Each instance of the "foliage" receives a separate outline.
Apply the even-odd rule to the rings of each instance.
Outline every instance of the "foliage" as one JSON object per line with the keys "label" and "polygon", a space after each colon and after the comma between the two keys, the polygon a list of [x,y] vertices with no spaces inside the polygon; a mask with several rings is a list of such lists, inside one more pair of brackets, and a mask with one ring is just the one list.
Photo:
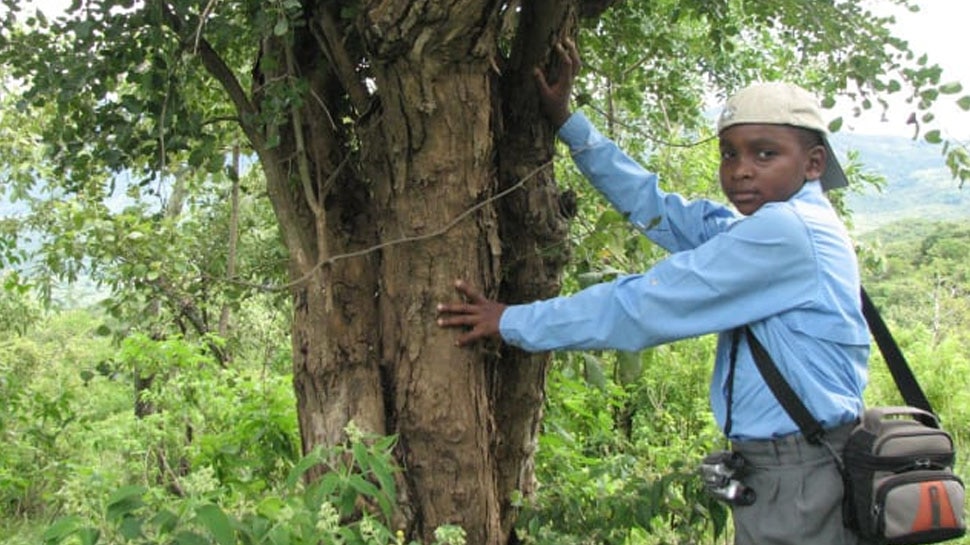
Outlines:
{"label": "foliage", "polygon": [[37,321],[42,318],[41,309],[29,292],[18,280],[15,273],[8,273],[8,280],[0,293],[0,336],[5,337],[9,335],[25,335]]}
{"label": "foliage", "polygon": [[[941,68],[925,55],[910,50],[907,43],[891,34],[892,16],[882,16],[871,11],[872,4],[853,2],[806,3],[799,0],[777,2],[693,1],[668,0],[652,2],[619,2],[580,35],[584,62],[589,68],[579,90],[580,102],[593,104],[607,119],[607,135],[620,138],[624,148],[637,153],[641,146],[670,139],[666,135],[709,125],[705,118],[705,95],[713,91],[719,98],[754,80],[781,79],[793,80],[820,93],[824,107],[833,107],[841,95],[852,101],[855,116],[872,109],[885,112],[890,106],[887,96],[905,97],[905,113],[893,112],[899,119],[911,114],[921,128],[924,141],[940,144],[943,140],[934,124],[933,103],[950,99],[966,111],[970,106],[970,99],[960,82],[946,80]],[[940,148],[954,177],[964,182],[970,175],[966,149],[958,142],[947,142]],[[638,138],[628,146],[621,135],[631,127],[650,127],[648,138]],[[907,0],[887,1],[903,10],[918,11],[918,4]],[[829,126],[836,132],[843,124],[842,118],[834,118]]]}
{"label": "foliage", "polygon": [[[201,481],[217,483],[222,501],[243,503],[278,486],[298,461],[300,449],[290,377],[278,371],[278,362],[253,358],[254,365],[216,372],[204,346],[177,338],[155,341],[136,333],[117,345],[99,332],[102,316],[92,311],[77,310],[57,313],[35,326],[27,336],[4,339],[0,360],[0,431],[6,445],[0,452],[0,499],[3,513],[0,522],[5,528],[19,520],[41,521],[63,511],[88,520],[102,512],[106,496],[123,486],[139,486],[154,490],[153,494],[186,494]],[[160,410],[142,419],[135,418],[131,373],[153,367],[164,370],[167,380],[157,379],[144,393]],[[157,469],[159,461],[167,462],[168,472],[159,480]],[[260,348],[270,354],[274,342]],[[29,525],[22,530],[29,535],[34,532]]]}
{"label": "foliage", "polygon": [[[965,423],[970,421],[970,400],[967,395],[970,378],[966,357],[970,350],[970,339],[965,326],[970,317],[967,258],[970,253],[970,230],[962,223],[944,223],[924,221],[906,221],[892,224],[871,233],[861,239],[871,257],[865,280],[874,303],[881,311],[908,361],[914,368],[922,387],[949,430],[964,442],[970,433]],[[874,398],[900,400],[879,355],[873,364],[873,383],[869,392]]]}
{"label": "foliage", "polygon": [[[12,517],[35,517],[47,512],[60,486],[69,479],[81,461],[74,449],[77,442],[88,430],[87,414],[97,409],[97,404],[87,403],[86,398],[91,391],[79,370],[91,358],[101,358],[106,352],[106,347],[92,332],[85,313],[65,312],[36,323],[29,336],[0,339],[0,400],[0,432],[5,446],[0,451],[0,510]],[[93,398],[107,403],[109,396]]]}
{"label": "foliage", "polygon": [[519,524],[520,538],[529,543],[655,543],[712,539],[725,533],[728,512],[704,492],[695,470],[703,454],[718,448],[719,433],[707,406],[707,387],[713,354],[713,338],[677,343],[635,355],[639,371],[632,380],[622,372],[632,355],[607,353],[596,355],[560,354],[548,385],[549,397],[537,458],[537,477],[541,484],[539,495],[526,505]]}
{"label": "foliage", "polygon": [[[247,371],[212,373],[213,365],[205,365],[204,347],[176,339],[154,341],[142,335],[134,335],[115,348],[91,329],[93,315],[77,311],[43,324],[44,330],[30,339],[13,337],[4,351],[2,393],[12,402],[4,405],[0,431],[11,447],[0,452],[0,497],[4,506],[2,522],[9,543],[84,544],[140,543],[207,544],[263,543],[404,544],[402,535],[393,527],[397,472],[391,454],[395,437],[373,438],[350,429],[351,443],[325,451],[319,449],[304,457],[299,457],[292,389],[285,374]],[[176,380],[161,382],[148,393],[164,410],[142,421],[133,418],[131,392],[123,379],[137,359],[144,366],[181,370]],[[175,477],[176,485],[153,481],[147,458],[164,447],[173,460],[184,452],[192,469]],[[443,527],[436,532],[438,545],[463,545],[461,528]],[[20,517],[38,520],[63,513],[43,528],[11,531]],[[320,463],[329,467],[325,476],[308,485],[302,474]],[[77,355],[47,353],[52,346],[72,346]],[[188,421],[195,440],[183,445],[179,437]],[[54,364],[45,368],[36,364],[44,356]]]}
{"label": "foliage", "polygon": [[[83,545],[103,543],[157,543],[163,541],[174,545],[289,544],[395,544],[403,542],[390,528],[395,495],[394,469],[390,452],[395,438],[366,439],[358,435],[351,445],[325,451],[318,450],[305,457],[292,469],[279,490],[267,491],[255,505],[239,505],[235,513],[219,506],[220,481],[210,472],[195,475],[184,496],[173,499],[162,491],[142,486],[121,487],[104,500],[104,510],[92,524],[76,514],[61,518],[49,527],[42,538],[49,545],[72,542],[71,537]],[[306,486],[302,478],[303,473],[316,464],[325,464],[331,469],[324,477]],[[370,506],[363,514],[358,507],[362,504]]]}
{"label": "foliage", "polygon": [[970,228],[961,223],[940,223],[921,220],[911,220],[890,225],[869,234],[861,239],[874,261],[870,274],[870,282],[878,282],[879,288],[870,293],[875,299],[892,300],[895,304],[885,313],[889,318],[908,329],[921,324],[928,329],[934,344],[951,335],[964,335],[965,325],[970,317],[970,306],[967,301],[970,272],[966,258],[970,253]]}

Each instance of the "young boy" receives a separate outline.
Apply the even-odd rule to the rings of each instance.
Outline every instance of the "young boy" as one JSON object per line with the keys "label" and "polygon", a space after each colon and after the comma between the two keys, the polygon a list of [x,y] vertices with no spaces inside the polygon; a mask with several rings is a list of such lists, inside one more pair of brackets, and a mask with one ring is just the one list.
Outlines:
{"label": "young boy", "polygon": [[581,60],[573,43],[558,46],[564,73],[551,85],[540,70],[535,74],[544,113],[559,129],[559,137],[569,145],[578,168],[607,199],[650,239],[673,253],[648,271],[590,287],[575,294],[522,305],[505,305],[488,299],[460,280],[455,285],[467,302],[438,305],[440,327],[465,327],[457,342],[461,347],[491,336],[528,351],[599,349],[635,350],[708,333],[720,334],[709,396],[715,418],[749,469],[742,482],[756,493],[753,505],[732,505],[736,544],[855,544],[859,539],[843,527],[841,511],[842,483],[832,455],[826,448],[808,443],[767,386],[755,364],[745,336],[732,334],[748,325],[812,415],[823,424],[830,446],[840,452],[850,427],[861,413],[870,338],[861,309],[858,264],[846,230],[822,191],[847,184],[826,137],[826,128],[814,97],[797,86],[781,83],[755,84],[730,97],[717,123],[721,154],[720,179],[723,192],[736,211],[705,199],[691,202],[659,189],[657,175],[646,171],[600,134],[581,113],[570,113],[568,97]]}

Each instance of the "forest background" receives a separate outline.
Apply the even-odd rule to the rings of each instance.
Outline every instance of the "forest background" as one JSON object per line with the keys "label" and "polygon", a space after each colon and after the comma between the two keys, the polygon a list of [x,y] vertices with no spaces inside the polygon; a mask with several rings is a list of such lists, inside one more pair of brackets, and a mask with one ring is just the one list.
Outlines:
{"label": "forest background", "polygon": [[[398,439],[347,426],[347,440],[306,454],[298,421],[291,337],[293,300],[288,290],[287,253],[265,193],[267,183],[246,152],[229,147],[210,158],[187,150],[166,176],[144,178],[127,169],[99,182],[111,188],[94,207],[59,182],[71,179],[45,157],[42,135],[57,113],[26,108],[29,97],[7,77],[15,70],[5,63],[0,171],[4,177],[4,288],[0,298],[0,538],[11,545],[46,543],[402,543],[420,538],[394,523],[399,487]],[[515,539],[528,543],[667,543],[730,542],[725,509],[704,495],[694,470],[701,457],[722,444],[706,403],[714,338],[702,337],[636,353],[556,353],[546,377],[542,419],[534,461],[537,490],[508,498],[516,510]],[[857,239],[866,284],[958,447],[957,473],[967,477],[970,434],[970,296],[970,233],[960,151],[966,144],[933,131],[930,103],[942,96],[966,111],[963,88],[922,60],[923,89],[912,106],[928,126],[912,139],[864,136],[836,138],[853,178],[853,190],[834,197]],[[611,73],[608,37],[591,24],[580,34],[592,76],[578,99],[594,121],[688,195],[717,197],[715,147],[703,129],[690,128],[682,142],[655,135],[681,133],[688,120],[668,116],[647,133],[629,121],[644,113],[640,97],[594,92]],[[664,256],[593,195],[559,148],[555,178],[575,209],[566,243],[569,259],[562,276],[563,292],[641,269]],[[868,402],[889,403],[899,400],[878,354],[874,352]],[[468,539],[461,525],[442,524],[424,541],[457,544]],[[71,169],[84,170],[106,159],[82,152],[72,157]],[[790,59],[778,58],[779,65],[747,66],[752,72],[778,73]],[[325,461],[329,469],[321,478],[305,479],[307,471]],[[26,185],[19,175],[29,171],[32,179],[58,183]],[[621,26],[627,13],[618,10],[613,25]]]}

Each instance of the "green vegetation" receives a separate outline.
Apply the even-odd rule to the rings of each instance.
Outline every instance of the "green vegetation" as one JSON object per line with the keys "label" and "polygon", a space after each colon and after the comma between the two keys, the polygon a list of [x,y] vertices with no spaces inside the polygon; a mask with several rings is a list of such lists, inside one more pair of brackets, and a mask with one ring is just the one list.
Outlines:
{"label": "green vegetation", "polygon": [[[301,458],[290,373],[285,365],[286,337],[281,329],[248,354],[281,354],[275,361],[249,356],[227,369],[217,365],[204,343],[176,337],[158,341],[134,332],[121,339],[107,335],[109,319],[95,307],[42,313],[30,294],[7,291],[1,296],[5,311],[0,343],[0,430],[5,446],[0,452],[0,522],[5,544],[212,543],[317,543],[321,536],[333,543],[398,543],[392,508],[397,472],[390,460],[395,438],[356,438],[346,447]],[[702,455],[721,444],[707,407],[707,386],[714,339],[701,338],[634,354],[596,353],[559,355],[547,386],[548,398],[536,462],[539,487],[535,498],[520,498],[519,534],[528,543],[663,543],[708,542],[725,531],[728,512],[705,496],[693,470]],[[970,321],[968,264],[970,229],[963,224],[906,221],[869,233],[860,242],[867,266],[865,282],[943,420],[958,442],[958,473],[967,476],[970,439],[970,335],[963,325]],[[899,399],[879,355],[873,354],[870,403],[894,403]],[[145,395],[155,412],[137,418],[131,378],[136,369],[158,376]],[[615,266],[626,258],[649,259],[650,245],[635,244],[632,234],[626,243],[613,243]],[[299,476],[320,462],[334,471],[309,486]],[[460,542],[460,528],[441,528],[440,543]],[[569,276],[572,283],[612,273],[584,271]],[[264,300],[243,311],[256,315]],[[364,504],[366,515],[352,514]]]}

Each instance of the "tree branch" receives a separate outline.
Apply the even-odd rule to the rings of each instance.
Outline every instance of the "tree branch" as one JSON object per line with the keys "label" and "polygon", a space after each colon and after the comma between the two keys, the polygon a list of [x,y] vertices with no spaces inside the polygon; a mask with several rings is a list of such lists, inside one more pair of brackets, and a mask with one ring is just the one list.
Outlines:
{"label": "tree branch", "polygon": [[331,13],[325,8],[321,8],[318,20],[318,25],[311,24],[310,29],[319,46],[330,62],[348,95],[353,106],[360,116],[366,111],[369,100],[367,91],[360,79],[350,56],[339,39],[341,35]]}
{"label": "tree branch", "polygon": [[[312,177],[310,171],[305,140],[303,132],[304,128],[303,118],[299,107],[293,106],[291,110],[291,117],[293,125],[293,132],[296,148],[296,160],[298,168],[298,175],[305,194],[305,198],[308,206],[318,221],[322,225],[323,208],[321,202],[325,195],[321,192],[318,197],[314,194]],[[296,67],[291,46],[286,44],[284,50],[288,77],[292,80],[297,80]],[[324,236],[321,231],[320,237]]]}
{"label": "tree branch", "polygon": [[240,125],[255,148],[259,151],[265,150],[265,139],[260,131],[253,121],[259,114],[232,71],[218,54],[205,39],[201,37],[201,33],[195,36],[185,36],[183,23],[166,2],[161,4],[161,8],[165,20],[169,26],[180,38],[185,43],[195,43],[194,50],[198,55],[207,71],[216,79],[224,89],[240,114],[239,119]]}

